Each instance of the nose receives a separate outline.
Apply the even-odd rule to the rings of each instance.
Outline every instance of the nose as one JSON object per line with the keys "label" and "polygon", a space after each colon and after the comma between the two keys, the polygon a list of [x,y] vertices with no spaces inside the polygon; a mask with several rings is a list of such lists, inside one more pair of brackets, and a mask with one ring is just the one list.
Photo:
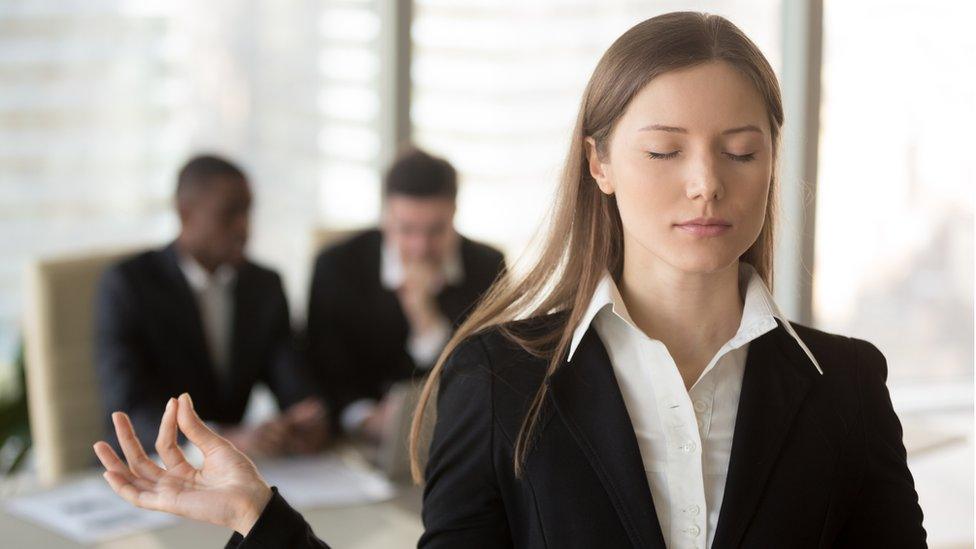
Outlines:
{"label": "nose", "polygon": [[709,155],[704,155],[695,162],[691,164],[693,172],[689,174],[686,192],[688,198],[694,200],[698,198],[702,198],[707,201],[720,200],[724,195],[724,185],[721,177],[717,169],[715,160]]}
{"label": "nose", "polygon": [[243,242],[246,243],[249,237],[250,229],[250,221],[249,216],[245,215],[239,217],[234,225],[234,233],[236,237]]}

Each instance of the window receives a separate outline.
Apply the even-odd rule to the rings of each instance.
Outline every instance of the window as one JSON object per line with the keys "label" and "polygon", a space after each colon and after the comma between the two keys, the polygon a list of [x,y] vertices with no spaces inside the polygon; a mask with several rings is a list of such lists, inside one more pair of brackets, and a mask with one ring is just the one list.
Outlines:
{"label": "window", "polygon": [[461,175],[458,221],[459,231],[495,243],[516,258],[546,214],[569,143],[569,138],[586,81],[601,55],[613,40],[634,24],[658,14],[683,9],[704,10],[729,17],[755,40],[775,68],[780,62],[780,6],[778,0],[759,0],[740,2],[651,2],[578,0],[529,2],[472,0],[416,0],[414,9],[413,98],[411,114],[416,142],[454,161]]}
{"label": "window", "polygon": [[826,3],[817,217],[826,221],[817,224],[814,305],[817,324],[828,330],[868,339],[887,354],[892,384],[921,381],[948,382],[947,390],[963,389],[971,402],[973,363],[973,205],[974,172],[971,161],[971,129],[976,121],[976,77],[965,69],[976,46],[976,38],[965,23],[976,9],[951,2],[891,4],[879,1],[849,3],[833,1]]}
{"label": "window", "polygon": [[970,546],[973,538],[973,207],[972,128],[976,123],[976,78],[969,67],[976,40],[968,24],[976,14],[973,3],[937,2],[830,1],[825,3],[820,152],[818,171],[816,243],[813,308],[818,328],[872,341],[885,354],[889,368],[888,386],[904,429],[904,439],[931,547]]}
{"label": "window", "polygon": [[251,177],[256,197],[250,250],[257,259],[280,270],[293,303],[303,304],[309,274],[313,228],[327,218],[336,223],[362,223],[373,219],[378,204],[379,59],[376,53],[380,2],[359,0],[229,2],[61,1],[37,0],[0,4],[0,77],[5,85],[0,101],[0,234],[0,364],[12,362],[19,334],[24,266],[33,258],[114,248],[161,245],[176,235],[178,224],[171,205],[176,172],[188,155],[204,150],[224,154],[242,164]]}

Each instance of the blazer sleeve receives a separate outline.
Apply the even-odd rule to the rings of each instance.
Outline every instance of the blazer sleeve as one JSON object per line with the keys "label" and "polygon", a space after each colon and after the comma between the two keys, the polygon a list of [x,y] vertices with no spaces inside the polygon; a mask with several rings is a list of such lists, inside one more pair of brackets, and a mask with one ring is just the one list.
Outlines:
{"label": "blazer sleeve", "polygon": [[487,354],[479,338],[470,338],[457,347],[445,364],[441,375],[437,401],[437,418],[426,468],[422,515],[425,531],[417,546],[427,549],[464,547],[469,548],[512,548],[513,543],[497,480],[493,455],[494,437],[492,402],[492,376]]}
{"label": "blazer sleeve", "polygon": [[164,386],[147,358],[144,337],[140,330],[140,312],[136,309],[132,287],[120,268],[116,267],[106,271],[100,280],[96,295],[95,316],[95,367],[105,413],[106,440],[118,450],[119,446],[111,425],[110,414],[117,410],[125,411],[130,417],[140,441],[144,447],[152,448],[157,434],[159,423],[167,397],[161,393]]}
{"label": "blazer sleeve", "polygon": [[224,548],[227,549],[329,549],[328,545],[314,535],[311,528],[301,515],[290,506],[279,494],[276,487],[272,487],[272,497],[250,532],[245,536],[235,532]]}
{"label": "blazer sleeve", "polygon": [[273,301],[271,330],[272,346],[270,360],[262,373],[261,378],[268,386],[278,402],[279,408],[284,409],[315,393],[310,389],[308,372],[297,349],[296,339],[291,324],[287,301],[280,279],[276,274],[273,278]]}
{"label": "blazer sleeve", "polygon": [[912,475],[907,465],[907,456],[903,441],[903,429],[892,405],[886,384],[887,366],[885,357],[877,347],[868,341],[854,339],[857,353],[858,383],[866,435],[866,464],[860,491],[853,505],[853,513],[839,534],[838,545],[848,547],[926,548],[926,533],[922,525],[923,516],[915,489]]}

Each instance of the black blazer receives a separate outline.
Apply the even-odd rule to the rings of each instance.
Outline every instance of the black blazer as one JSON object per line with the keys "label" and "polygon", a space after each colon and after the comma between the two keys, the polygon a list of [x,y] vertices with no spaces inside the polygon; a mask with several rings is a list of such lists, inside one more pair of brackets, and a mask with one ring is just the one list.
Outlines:
{"label": "black blazer", "polygon": [[[307,341],[308,363],[322,393],[328,400],[334,421],[339,419],[344,408],[353,401],[364,398],[380,399],[393,383],[413,376],[418,370],[406,348],[409,326],[394,292],[383,287],[381,281],[381,232],[375,229],[366,231],[321,252],[316,259],[310,294],[307,322]],[[462,237],[460,250],[464,276],[460,284],[446,286],[436,298],[444,317],[456,325],[463,321],[472,307],[504,268],[503,255],[495,249]]]}
{"label": "black blazer", "polygon": [[239,268],[234,288],[232,330],[228,383],[219,383],[207,347],[201,319],[195,297],[179,266],[175,245],[171,244],[164,249],[145,252],[125,260],[108,269],[100,279],[96,301],[95,361],[105,412],[108,440],[117,446],[109,413],[119,409],[129,414],[142,443],[151,447],[167,400],[185,391],[193,395],[195,407],[204,420],[228,424],[238,423],[242,418],[252,388],[257,381],[266,382],[283,408],[311,394],[297,353],[285,296],[279,276],[273,271],[248,261]]}
{"label": "black blazer", "polygon": [[[453,353],[443,372],[437,404],[438,415],[427,467],[423,515],[425,531],[418,545],[425,548],[627,548],[664,548],[664,544],[635,436],[608,355],[596,332],[590,327],[572,360],[552,376],[540,423],[542,427],[528,456],[524,478],[515,479],[512,466],[514,441],[534,391],[544,382],[545,360],[530,355],[492,329],[468,340]],[[917,548],[927,546],[922,517],[902,441],[902,428],[893,410],[885,383],[887,372],[885,357],[872,343],[791,324],[824,369],[822,377],[780,322],[776,328],[752,341],[748,352],[724,499],[712,547],[842,547]],[[228,547],[262,547],[278,532],[298,547],[325,547],[277,493],[247,539],[235,535]],[[521,330],[545,329],[564,320],[563,314],[520,323]]]}

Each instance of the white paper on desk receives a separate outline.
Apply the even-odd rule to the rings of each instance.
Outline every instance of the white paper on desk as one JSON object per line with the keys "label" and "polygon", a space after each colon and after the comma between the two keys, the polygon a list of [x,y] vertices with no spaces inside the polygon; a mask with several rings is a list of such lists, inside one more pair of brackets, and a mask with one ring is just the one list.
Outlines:
{"label": "white paper on desk", "polygon": [[79,543],[91,544],[168,525],[180,519],[171,515],[136,508],[116,495],[101,477],[82,480],[63,485],[54,489],[12,499],[5,503],[9,513],[53,530]]}
{"label": "white paper on desk", "polygon": [[338,506],[364,504],[381,501],[392,498],[395,494],[395,488],[387,479],[376,473],[347,464],[340,457],[332,455],[291,458],[259,463],[259,469],[269,485],[277,486],[279,492],[290,505],[297,508],[306,508],[320,506]]}

